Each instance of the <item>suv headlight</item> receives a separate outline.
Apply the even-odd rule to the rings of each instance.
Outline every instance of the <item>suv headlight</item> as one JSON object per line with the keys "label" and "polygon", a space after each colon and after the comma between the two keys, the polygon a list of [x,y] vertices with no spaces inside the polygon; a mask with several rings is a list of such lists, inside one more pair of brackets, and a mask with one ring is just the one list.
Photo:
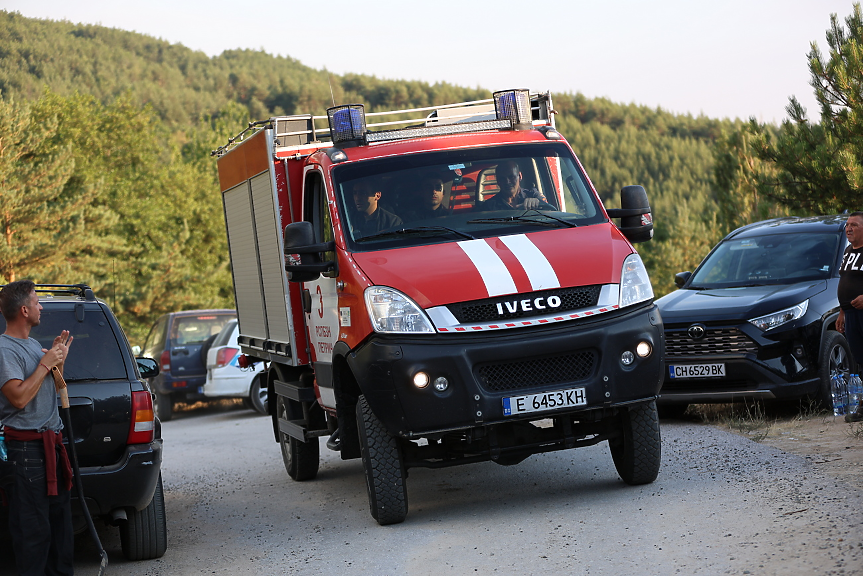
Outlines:
{"label": "suv headlight", "polygon": [[434,333],[431,322],[418,305],[405,295],[395,289],[377,286],[373,286],[366,289],[364,294],[366,305],[374,330],[383,333]]}
{"label": "suv headlight", "polygon": [[619,304],[621,308],[640,302],[648,300],[653,298],[654,294],[646,269],[639,255],[637,254],[632,254],[624,260],[621,273]]}
{"label": "suv headlight", "polygon": [[756,327],[764,331],[768,330],[797,319],[803,316],[806,312],[808,308],[808,299],[795,306],[768,315],[748,320]]}

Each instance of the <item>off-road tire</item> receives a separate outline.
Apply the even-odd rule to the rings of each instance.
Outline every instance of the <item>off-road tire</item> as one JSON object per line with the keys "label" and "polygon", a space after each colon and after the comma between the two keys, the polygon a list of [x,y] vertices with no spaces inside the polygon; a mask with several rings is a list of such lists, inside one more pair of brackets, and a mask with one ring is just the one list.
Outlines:
{"label": "off-road tire", "polygon": [[629,485],[637,485],[651,483],[657,478],[661,461],[661,440],[656,401],[633,405],[619,415],[622,436],[609,440],[609,447],[616,468],[621,479]]}
{"label": "off-road tire", "polygon": [[268,394],[266,385],[263,380],[263,376],[259,375],[254,378],[250,387],[249,398],[250,407],[260,414],[263,415],[268,415],[268,408],[267,404],[268,400]]}
{"label": "off-road tire", "polygon": [[174,399],[172,395],[168,394],[163,394],[159,392],[155,392],[156,410],[157,415],[162,422],[166,422],[172,420],[174,405]]}
{"label": "off-road tire", "polygon": [[[302,442],[284,433],[279,430],[279,442],[285,467],[290,478],[296,481],[304,481],[314,479],[318,473],[320,457],[320,446],[318,437],[312,438],[307,442]],[[277,413],[279,417],[288,420],[294,420],[302,418],[302,407],[297,403],[282,396],[277,396]]]}
{"label": "off-road tire", "polygon": [[162,480],[160,474],[153,497],[146,508],[140,511],[132,509],[127,510],[127,521],[121,521],[119,528],[122,550],[126,559],[133,561],[153,559],[162,557],[167,549],[167,534],[164,497]]}
{"label": "off-road tire", "polygon": [[394,524],[403,522],[408,513],[408,502],[406,484],[406,472],[401,451],[397,439],[391,436],[370,408],[364,396],[360,396],[357,405],[357,422],[360,440],[362,461],[365,474],[371,514],[380,525]]}
{"label": "off-road tire", "polygon": [[846,338],[841,333],[831,330],[826,330],[822,342],[820,356],[821,360],[818,368],[819,384],[815,399],[822,408],[832,411],[833,407],[832,399],[831,378],[834,372],[840,372],[847,376],[851,371],[852,359]]}

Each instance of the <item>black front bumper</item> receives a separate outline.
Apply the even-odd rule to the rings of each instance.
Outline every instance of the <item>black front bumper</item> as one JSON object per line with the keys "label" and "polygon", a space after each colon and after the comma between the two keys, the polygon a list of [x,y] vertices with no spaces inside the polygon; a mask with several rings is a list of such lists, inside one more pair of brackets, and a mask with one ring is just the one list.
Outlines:
{"label": "black front bumper", "polygon": [[[607,408],[652,398],[658,395],[663,371],[664,338],[661,319],[655,305],[650,304],[636,309],[603,314],[585,321],[565,322],[537,327],[458,335],[436,335],[417,337],[376,335],[353,351],[346,359],[372,409],[392,434],[410,438],[432,433],[473,428],[522,419],[538,419],[559,414]],[[583,387],[587,404],[577,407],[512,416],[504,416],[503,398]],[[635,352],[636,343],[649,342],[653,350],[647,358],[638,358],[629,366],[622,365],[621,356],[625,351]],[[413,382],[414,375],[421,371],[428,375],[430,384],[420,389]],[[446,378],[450,386],[442,393],[432,385],[438,377]]]}

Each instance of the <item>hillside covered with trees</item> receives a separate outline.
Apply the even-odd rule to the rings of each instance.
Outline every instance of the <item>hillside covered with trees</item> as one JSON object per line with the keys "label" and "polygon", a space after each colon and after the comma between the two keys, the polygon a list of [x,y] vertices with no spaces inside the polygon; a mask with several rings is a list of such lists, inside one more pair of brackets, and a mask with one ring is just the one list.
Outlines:
{"label": "hillside covered with trees", "polygon": [[[0,281],[28,277],[41,282],[88,282],[113,305],[133,341],[140,342],[154,317],[166,311],[202,307],[234,307],[216,165],[209,153],[254,120],[281,114],[304,113],[322,114],[331,103],[362,102],[375,111],[489,98],[491,91],[351,74],[337,75],[304,66],[296,60],[248,50],[229,50],[216,57],[140,34],[97,26],[33,19],[0,10],[0,219],[4,234],[0,249]],[[648,190],[656,224],[655,240],[639,246],[659,296],[673,289],[672,274],[694,268],[714,243],[743,219],[756,219],[789,211],[770,199],[738,207],[749,195],[740,185],[749,177],[741,166],[757,162],[737,145],[746,143],[747,125],[569,94],[553,94],[558,126],[580,158],[607,207],[617,207],[620,187],[639,183]],[[776,127],[762,126],[760,134],[769,134]]]}

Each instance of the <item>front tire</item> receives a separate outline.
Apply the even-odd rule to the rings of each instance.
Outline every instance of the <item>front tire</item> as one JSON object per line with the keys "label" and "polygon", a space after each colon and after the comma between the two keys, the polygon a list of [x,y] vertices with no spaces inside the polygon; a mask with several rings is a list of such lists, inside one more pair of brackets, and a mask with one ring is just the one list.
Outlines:
{"label": "front tire", "polygon": [[119,529],[123,554],[127,559],[132,561],[153,559],[162,557],[167,549],[167,537],[165,507],[162,479],[160,474],[151,503],[144,509],[127,511],[127,520],[122,522]]}
{"label": "front tire", "polygon": [[629,485],[637,485],[651,483],[657,478],[661,460],[661,440],[656,401],[652,401],[631,406],[620,414],[621,436],[609,440],[609,447],[616,468],[622,480]]}
{"label": "front tire", "polygon": [[396,438],[392,437],[372,411],[363,394],[358,401],[356,410],[362,457],[371,514],[380,525],[394,524],[403,522],[408,512],[408,502],[406,486],[406,472],[400,447]]}
{"label": "front tire", "polygon": [[847,377],[851,370],[851,361],[850,350],[843,334],[829,329],[825,333],[821,348],[821,360],[818,373],[820,378],[819,387],[815,398],[822,408],[832,411],[833,407],[832,401],[831,378],[835,373],[841,373]]}
{"label": "front tire", "polygon": [[[306,442],[302,442],[279,430],[279,442],[286,470],[290,478],[296,481],[314,480],[319,470],[320,450],[319,439],[315,437]],[[287,420],[296,420],[302,418],[302,406],[294,407],[292,401],[282,396],[277,396],[277,413],[280,418]]]}

